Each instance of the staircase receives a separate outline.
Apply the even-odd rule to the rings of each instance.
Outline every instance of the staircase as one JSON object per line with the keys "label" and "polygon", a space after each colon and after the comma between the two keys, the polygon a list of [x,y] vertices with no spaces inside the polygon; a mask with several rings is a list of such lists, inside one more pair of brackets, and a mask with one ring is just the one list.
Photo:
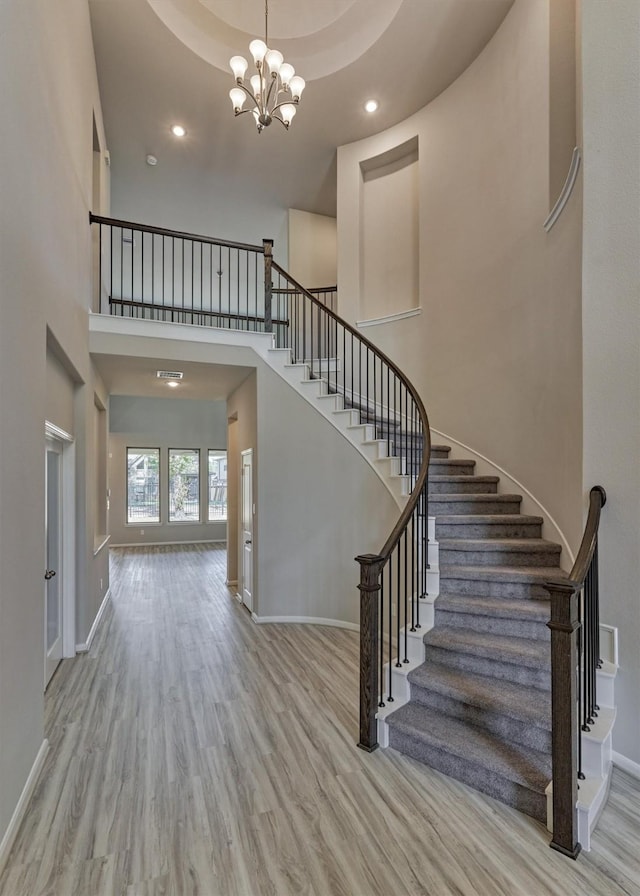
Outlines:
{"label": "staircase", "polygon": [[385,718],[389,728],[389,745],[545,823],[547,815],[545,790],[551,778],[551,748],[549,597],[542,584],[564,574],[559,566],[561,546],[541,539],[542,518],[520,514],[520,496],[498,494],[498,477],[474,475],[474,460],[450,460],[448,446],[434,446],[430,463],[429,514],[435,517],[435,535],[439,545],[440,589],[435,605],[434,626],[424,637],[426,661],[408,673],[410,700]]}

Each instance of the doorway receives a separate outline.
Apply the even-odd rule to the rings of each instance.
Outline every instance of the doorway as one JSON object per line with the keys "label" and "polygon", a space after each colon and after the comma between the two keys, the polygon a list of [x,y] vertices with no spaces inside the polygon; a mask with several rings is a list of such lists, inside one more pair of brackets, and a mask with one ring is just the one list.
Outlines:
{"label": "doorway", "polygon": [[75,629],[75,444],[71,435],[48,421],[45,422],[45,537],[43,618],[44,682],[45,689],[62,658],[76,656]]}
{"label": "doorway", "polygon": [[253,611],[253,522],[255,511],[255,505],[253,501],[253,472],[252,449],[247,449],[241,452],[242,463],[241,474],[242,541],[242,601],[249,611]]}
{"label": "doorway", "polygon": [[46,438],[45,470],[45,545],[44,652],[44,687],[46,688],[63,656],[63,585],[64,577],[62,515],[62,444],[53,438]]}

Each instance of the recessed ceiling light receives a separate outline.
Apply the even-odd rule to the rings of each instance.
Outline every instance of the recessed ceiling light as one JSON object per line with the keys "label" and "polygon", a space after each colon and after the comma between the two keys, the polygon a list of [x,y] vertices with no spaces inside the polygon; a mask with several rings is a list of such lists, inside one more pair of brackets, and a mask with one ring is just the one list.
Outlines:
{"label": "recessed ceiling light", "polygon": [[173,388],[177,388],[179,385],[179,383],[175,381],[169,381],[166,383],[168,387]]}
{"label": "recessed ceiling light", "polygon": [[170,128],[175,137],[184,137],[186,134],[186,129],[181,125],[176,124]]}
{"label": "recessed ceiling light", "polygon": [[365,103],[365,109],[368,113],[372,113],[376,111],[378,107],[378,101],[371,99]]}

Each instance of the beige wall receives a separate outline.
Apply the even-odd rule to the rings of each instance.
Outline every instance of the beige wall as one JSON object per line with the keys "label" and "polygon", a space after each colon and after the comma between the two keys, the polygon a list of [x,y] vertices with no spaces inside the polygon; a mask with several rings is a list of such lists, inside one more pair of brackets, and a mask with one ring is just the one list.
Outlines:
{"label": "beige wall", "polygon": [[[508,472],[547,509],[574,548],[581,530],[581,485],[580,194],[577,190],[558,225],[547,235],[542,227],[549,210],[549,120],[549,0],[517,0],[497,33],[470,68],[428,107],[388,132],[338,149],[338,272],[342,312],[356,321],[362,283],[361,242],[362,164],[417,138],[419,161],[419,271],[421,315],[364,331],[406,370],[424,397],[432,426],[471,448]],[[400,251],[390,230],[388,253]]]}
{"label": "beige wall", "polygon": [[[0,838],[4,834],[43,739],[43,698],[44,420],[53,405],[47,401],[47,344],[56,343],[67,367],[78,373],[72,420],[76,446],[76,503],[78,508],[76,637],[84,639],[100,602],[99,579],[108,588],[108,572],[102,558],[93,556],[93,531],[85,529],[95,483],[92,455],[85,452],[91,439],[95,386],[87,349],[87,310],[91,291],[89,213],[92,189],[93,113],[95,109],[100,141],[104,140],[86,0],[67,0],[62,16],[58,5],[30,0],[6,0],[0,10],[0,117],[12,125],[3,129],[0,186],[0,296],[2,307],[0,334],[0,582]],[[64,419],[71,419],[65,402]]]}
{"label": "beige wall", "polygon": [[285,616],[333,619],[354,624],[359,622],[359,567],[353,560],[359,553],[378,552],[399,516],[395,502],[376,474],[346,439],[341,435],[303,398],[261,361],[258,365],[258,466],[257,475],[258,587],[256,612],[260,617]]}
{"label": "beige wall", "polygon": [[335,286],[337,281],[337,250],[336,219],[331,217],[289,208],[288,219],[288,271],[300,284],[307,288]]}
{"label": "beige wall", "polygon": [[616,683],[618,714],[613,736],[613,749],[635,763],[635,774],[640,774],[640,549],[640,318],[640,8],[636,0],[617,0],[614,11],[596,0],[583,0],[584,174],[585,180],[583,295],[584,359],[584,495],[597,482],[605,487],[608,499],[602,515],[600,546],[601,615],[604,621],[619,628],[620,669]]}

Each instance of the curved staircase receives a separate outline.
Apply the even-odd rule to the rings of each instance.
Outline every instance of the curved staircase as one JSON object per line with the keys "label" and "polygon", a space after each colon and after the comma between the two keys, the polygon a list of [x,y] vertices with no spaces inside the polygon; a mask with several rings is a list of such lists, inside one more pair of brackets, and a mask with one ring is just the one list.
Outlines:
{"label": "curved staircase", "polygon": [[424,635],[425,661],[408,673],[410,700],[386,716],[390,746],[514,807],[542,821],[546,821],[546,789],[551,777],[551,727],[549,621],[549,595],[542,585],[550,579],[566,575],[559,566],[561,547],[541,538],[542,518],[520,514],[520,496],[498,494],[499,477],[474,475],[474,460],[450,460],[448,446],[433,446],[429,473],[429,512],[435,519],[435,536],[439,546],[439,593],[435,601],[434,626]]}

